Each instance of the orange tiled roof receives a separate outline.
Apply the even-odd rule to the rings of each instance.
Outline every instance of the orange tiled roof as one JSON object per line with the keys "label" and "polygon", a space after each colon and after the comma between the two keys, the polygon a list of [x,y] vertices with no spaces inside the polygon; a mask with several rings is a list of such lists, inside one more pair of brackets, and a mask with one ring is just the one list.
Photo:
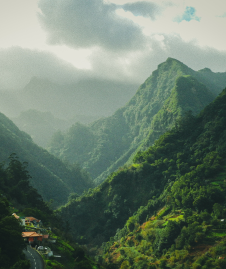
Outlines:
{"label": "orange tiled roof", "polygon": [[37,237],[42,236],[42,235],[35,232],[22,232],[22,237]]}
{"label": "orange tiled roof", "polygon": [[36,220],[37,222],[41,221],[33,217],[26,217],[25,220],[33,221]]}

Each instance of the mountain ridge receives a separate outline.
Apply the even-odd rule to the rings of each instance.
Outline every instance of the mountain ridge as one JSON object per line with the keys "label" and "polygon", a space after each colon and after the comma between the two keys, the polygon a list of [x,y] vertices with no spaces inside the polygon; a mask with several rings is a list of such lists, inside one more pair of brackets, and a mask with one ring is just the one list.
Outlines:
{"label": "mountain ridge", "polygon": [[[178,77],[190,75],[196,79],[197,87],[204,87],[199,83],[203,83],[205,76],[191,69],[179,61],[169,57],[165,62],[158,65],[157,70],[153,71],[151,76],[139,87],[136,93],[126,105],[118,110],[111,116],[105,119],[100,119],[84,128],[86,132],[91,134],[93,143],[84,151],[80,153],[75,140],[80,138],[79,131],[75,126],[68,131],[62,138],[60,145],[54,142],[54,137],[48,148],[53,154],[60,158],[66,159],[72,162],[80,162],[86,170],[87,169],[97,184],[101,182],[112,172],[120,166],[124,165],[128,161],[131,154],[135,154],[136,150],[140,147],[144,139],[148,136],[153,118],[159,112],[170,95],[175,86],[176,81]],[[212,93],[212,98],[205,98],[205,95],[210,96],[210,90],[206,87],[206,92],[203,97],[197,95],[195,99],[200,98],[200,102],[196,102],[197,108],[193,113],[198,113],[206,104],[214,99],[216,90]],[[182,115],[188,107],[181,106],[182,112],[175,114],[173,120]],[[226,82],[226,72],[222,77],[221,83]],[[161,133],[156,133],[156,137],[153,137],[152,143]],[[208,79],[205,84],[210,85]],[[204,99],[206,103],[202,103],[201,99]],[[190,92],[191,95],[195,95],[195,92]],[[218,82],[216,88],[221,84]],[[73,129],[75,133],[73,139]],[[168,129],[165,128],[162,133]],[[194,106],[190,105],[193,110]]]}
{"label": "mountain ridge", "polygon": [[[159,268],[160,259],[165,259],[174,269],[178,260],[181,264],[185,260],[191,262],[190,255],[172,260],[170,254],[175,256],[182,250],[192,254],[192,248],[205,243],[204,239],[214,247],[214,243],[218,244],[217,238],[224,239],[226,235],[225,230],[226,226],[219,221],[219,216],[226,216],[225,201],[225,175],[226,153],[225,134],[226,88],[215,100],[208,105],[196,116],[189,113],[175,123],[174,128],[162,135],[154,144],[145,151],[137,153],[132,165],[123,167],[111,174],[104,182],[94,189],[87,192],[81,197],[73,200],[59,209],[58,214],[65,219],[70,215],[70,224],[73,229],[73,235],[81,244],[87,244],[91,247],[96,245],[100,246],[104,241],[109,240],[109,242],[103,244],[98,255],[101,260],[107,264],[115,263],[120,267],[125,260],[129,261],[129,268],[139,268],[137,262],[140,260],[145,261],[144,269],[150,264],[149,257],[153,258],[154,268]],[[224,229],[221,235],[217,229]],[[168,215],[167,220],[163,219],[164,215]],[[211,256],[216,257],[215,253]]]}
{"label": "mountain ridge", "polygon": [[29,164],[28,169],[31,175],[30,181],[32,186],[36,188],[46,201],[53,199],[55,206],[62,204],[66,202],[70,193],[73,191],[81,194],[83,190],[92,186],[92,184],[89,180],[88,175],[77,166],[68,166],[45,150],[33,143],[31,137],[23,131],[20,131],[18,127],[2,113],[0,113],[0,162],[5,162],[12,153],[16,153],[22,162],[28,162]]}

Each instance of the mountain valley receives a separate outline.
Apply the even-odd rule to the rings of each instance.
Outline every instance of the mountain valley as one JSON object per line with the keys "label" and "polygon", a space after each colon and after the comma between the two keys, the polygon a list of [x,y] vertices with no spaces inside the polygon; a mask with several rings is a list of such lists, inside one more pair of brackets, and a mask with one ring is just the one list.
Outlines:
{"label": "mountain valley", "polygon": [[92,183],[86,172],[81,170],[81,168],[77,165],[67,165],[34,143],[29,135],[24,132],[19,130],[17,126],[3,114],[0,114],[0,162],[2,163],[7,162],[7,158],[12,154],[16,154],[22,162],[28,162],[28,169],[31,176],[30,180],[33,187],[36,188],[46,201],[53,200],[55,205],[58,206],[66,202],[70,193],[73,192],[80,194],[86,189],[92,187]]}
{"label": "mountain valley", "polygon": [[[47,269],[78,269],[125,269],[150,269],[226,268],[226,227],[225,223],[226,215],[225,201],[226,179],[226,90],[226,73],[215,73],[207,68],[195,72],[177,59],[167,58],[138,89],[134,96],[123,106],[110,115],[84,124],[77,122],[70,127],[70,121],[62,120],[50,112],[42,112],[34,107],[15,119],[25,126],[27,121],[32,127],[32,116],[34,121],[33,130],[34,136],[36,124],[41,126],[53,136],[48,147],[44,149],[33,142],[32,137],[17,127],[11,120],[0,113],[0,235],[6,230],[10,237],[13,233],[5,226],[13,218],[9,215],[14,208],[22,215],[29,213],[34,214],[53,226],[54,231],[65,239],[59,247],[64,255],[65,266],[50,259],[47,264]],[[4,264],[10,264],[10,269],[29,268],[21,253],[24,245],[19,236],[21,229],[13,219],[11,228],[18,240],[18,251],[13,257],[12,263],[8,259],[10,246],[4,253]],[[39,143],[44,145],[46,138],[44,132]]]}

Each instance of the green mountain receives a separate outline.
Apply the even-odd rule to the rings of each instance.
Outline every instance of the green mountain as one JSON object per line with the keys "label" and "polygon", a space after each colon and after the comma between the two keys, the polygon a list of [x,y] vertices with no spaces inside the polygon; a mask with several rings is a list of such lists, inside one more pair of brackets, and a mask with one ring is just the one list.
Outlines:
{"label": "green mountain", "polygon": [[48,150],[57,157],[73,162],[78,162],[89,172],[96,183],[102,182],[108,175],[119,167],[130,161],[139,148],[144,149],[153,144],[158,137],[173,126],[175,120],[190,109],[195,114],[202,110],[205,106],[213,100],[216,95],[226,84],[226,73],[214,73],[207,69],[199,71],[194,71],[182,63],[169,57],[167,61],[159,65],[157,70],[141,85],[135,95],[125,106],[118,110],[111,116],[107,118],[101,119],[87,126],[76,124],[70,128],[68,132],[64,133],[56,133],[53,137]]}
{"label": "green mountain", "polygon": [[177,121],[174,127],[163,135],[147,150],[136,154],[133,165],[122,168],[112,174],[99,186],[80,197],[69,202],[58,211],[59,215],[68,220],[74,237],[81,242],[88,244],[90,248],[108,240],[98,251],[97,246],[95,252],[99,251],[98,260],[108,264],[115,264],[117,268],[225,268],[226,232],[225,184],[226,170],[226,89],[197,116],[187,113],[184,117]]}
{"label": "green mountain", "polygon": [[206,107],[198,117],[187,116],[184,120],[178,123],[173,130],[162,136],[156,143],[145,152],[140,152],[134,160],[140,165],[145,163],[153,166],[157,165],[156,170],[162,174],[159,179],[164,185],[164,189],[159,197],[150,199],[146,206],[140,207],[138,211],[128,219],[123,229],[117,231],[116,235],[108,243],[103,245],[102,250],[105,254],[98,257],[109,263],[114,263],[124,268],[225,268],[226,232],[225,219],[226,215],[225,198],[226,186],[225,182],[226,172],[225,136],[226,130],[225,126],[226,120],[226,88],[215,101]]}
{"label": "green mountain", "polygon": [[20,222],[11,214],[17,212],[19,208],[22,212],[23,216],[33,214],[43,221],[46,226],[48,218],[53,217],[53,212],[49,209],[47,205],[43,200],[40,194],[38,194],[37,190],[32,187],[29,182],[30,176],[26,168],[27,168],[26,164],[19,161],[15,154],[11,154],[8,160],[8,164],[0,164],[0,238],[1,236],[0,245],[0,260],[1,268],[20,269],[30,269],[30,264],[25,258],[23,251],[26,247],[26,244],[22,236],[24,229],[20,224]]}
{"label": "green mountain", "polygon": [[31,177],[30,181],[33,187],[36,188],[45,200],[53,199],[55,206],[66,202],[70,193],[74,192],[80,194],[86,189],[92,186],[92,185],[88,176],[78,165],[72,165],[70,166],[65,164],[42,148],[34,144],[30,136],[18,129],[15,124],[4,115],[0,113],[0,162],[7,162],[8,157],[13,153],[16,153],[19,158],[22,162],[27,162],[29,163],[28,167]]}

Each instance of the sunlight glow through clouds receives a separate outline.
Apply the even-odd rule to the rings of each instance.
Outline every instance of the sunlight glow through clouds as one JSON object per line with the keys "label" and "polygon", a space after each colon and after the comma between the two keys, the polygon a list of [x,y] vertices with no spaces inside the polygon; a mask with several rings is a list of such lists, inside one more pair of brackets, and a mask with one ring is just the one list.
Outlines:
{"label": "sunlight glow through clouds", "polygon": [[[146,0],[145,2],[154,3],[162,8],[162,13],[157,15],[156,20],[152,20],[141,16],[135,16],[132,12],[126,11],[119,7],[115,12],[119,16],[129,19],[142,28],[143,34],[148,37],[164,34],[168,35],[178,33],[184,41],[197,40],[198,44],[202,46],[212,46],[217,49],[224,50],[224,31],[226,22],[226,18],[221,16],[225,15],[226,6],[225,1],[219,0],[212,1],[200,0],[174,0],[168,1]],[[82,68],[90,68],[89,57],[92,53],[93,49],[81,49],[77,50],[69,47],[65,44],[62,46],[52,46],[46,44],[47,38],[47,33],[41,27],[37,17],[38,7],[38,0],[23,0],[19,1],[15,0],[0,0],[1,7],[0,12],[0,29],[1,41],[0,48],[6,48],[12,46],[19,46],[26,48],[50,51],[59,57],[67,61],[71,62],[74,66]],[[121,6],[127,3],[138,3],[140,0],[105,0],[104,3],[115,4]],[[193,12],[189,20],[189,13],[186,18],[186,13]],[[200,18],[198,22],[194,21],[195,18]],[[179,16],[181,21],[175,21]]]}
{"label": "sunlight glow through clouds", "polygon": [[[53,46],[49,47],[49,51],[50,51],[62,59],[70,63],[75,67],[80,69],[84,69],[91,70],[92,68],[91,64],[89,60],[90,55],[94,52],[93,51],[92,49],[79,49],[75,50],[64,45],[62,46]],[[48,46],[47,49],[48,51]]]}
{"label": "sunlight glow through clouds", "polygon": [[12,47],[21,47],[25,49],[30,49],[40,51],[46,51],[54,54],[61,59],[70,63],[77,68],[84,69],[92,69],[88,58],[92,52],[92,49],[80,49],[76,50],[69,47],[65,45],[59,46],[51,46],[46,43],[47,37],[47,33],[43,30],[37,17],[37,12],[40,12],[38,5],[38,0],[20,0],[22,1],[14,0],[0,0],[0,37],[1,35],[0,49]]}
{"label": "sunlight glow through clouds", "polygon": [[[35,66],[35,59],[45,58],[47,54],[51,54],[52,62],[55,56],[64,66],[69,63],[74,72],[83,72],[93,76],[125,81],[140,83],[156,68],[158,64],[164,61],[169,57],[174,57],[195,69],[209,67],[214,71],[225,70],[226,54],[226,37],[225,33],[226,25],[226,4],[225,0],[120,0],[0,0],[0,51],[2,56],[10,52],[4,52],[5,48],[16,52],[9,55],[30,55],[31,51],[36,55],[32,63],[27,60],[27,66],[32,65],[34,73],[43,71],[43,66],[39,65]],[[22,48],[23,50],[14,50],[13,47]],[[18,77],[22,76],[18,72]]]}

